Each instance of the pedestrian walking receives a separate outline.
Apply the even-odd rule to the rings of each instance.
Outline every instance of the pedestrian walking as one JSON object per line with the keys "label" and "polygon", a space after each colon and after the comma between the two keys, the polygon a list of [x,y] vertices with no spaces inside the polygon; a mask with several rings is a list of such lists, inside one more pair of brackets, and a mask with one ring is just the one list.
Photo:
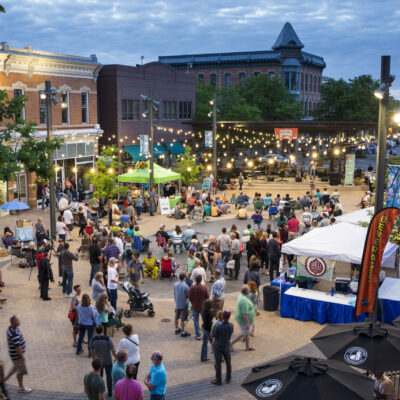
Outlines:
{"label": "pedestrian walking", "polygon": [[122,329],[126,337],[120,340],[117,350],[117,354],[122,350],[126,350],[128,356],[126,364],[131,364],[135,365],[136,369],[136,373],[133,378],[136,379],[140,362],[139,341],[139,336],[135,333],[132,324],[126,324]]}
{"label": "pedestrian walking", "polygon": [[118,278],[118,273],[116,259],[112,256],[109,261],[107,272],[108,281],[107,284],[107,289],[109,297],[109,301],[116,312],[117,309],[118,286],[119,283]]}
{"label": "pedestrian walking", "polygon": [[101,242],[99,239],[95,239],[89,249],[89,257],[91,268],[89,280],[89,286],[93,285],[92,284],[92,281],[96,273],[100,271],[101,261],[102,259],[101,248],[100,246]]}

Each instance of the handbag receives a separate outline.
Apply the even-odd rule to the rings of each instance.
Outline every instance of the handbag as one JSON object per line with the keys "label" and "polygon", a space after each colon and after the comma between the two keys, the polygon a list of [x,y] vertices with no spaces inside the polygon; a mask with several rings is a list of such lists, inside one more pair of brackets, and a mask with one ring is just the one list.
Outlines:
{"label": "handbag", "polygon": [[226,265],[226,268],[229,269],[234,269],[235,267],[235,260],[229,260]]}
{"label": "handbag", "polygon": [[75,321],[76,317],[76,311],[74,310],[70,310],[68,313],[68,319],[71,321]]}

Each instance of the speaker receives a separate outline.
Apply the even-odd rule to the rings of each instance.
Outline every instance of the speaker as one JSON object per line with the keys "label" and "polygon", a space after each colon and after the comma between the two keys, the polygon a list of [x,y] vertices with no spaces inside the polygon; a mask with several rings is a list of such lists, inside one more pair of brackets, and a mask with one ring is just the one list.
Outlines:
{"label": "speaker", "polygon": [[324,176],[320,178],[321,182],[328,182],[328,177],[326,176]]}
{"label": "speaker", "polygon": [[295,181],[296,179],[296,182],[302,182],[302,178],[300,177],[296,177]]}

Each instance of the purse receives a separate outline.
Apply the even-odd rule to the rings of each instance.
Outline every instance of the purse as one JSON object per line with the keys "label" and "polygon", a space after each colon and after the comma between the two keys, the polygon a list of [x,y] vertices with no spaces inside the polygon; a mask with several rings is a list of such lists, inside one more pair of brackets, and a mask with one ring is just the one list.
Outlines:
{"label": "purse", "polygon": [[75,321],[76,317],[76,311],[74,310],[70,310],[68,313],[68,319],[71,321]]}
{"label": "purse", "polygon": [[228,269],[234,269],[235,267],[235,260],[231,260],[227,262],[226,267]]}

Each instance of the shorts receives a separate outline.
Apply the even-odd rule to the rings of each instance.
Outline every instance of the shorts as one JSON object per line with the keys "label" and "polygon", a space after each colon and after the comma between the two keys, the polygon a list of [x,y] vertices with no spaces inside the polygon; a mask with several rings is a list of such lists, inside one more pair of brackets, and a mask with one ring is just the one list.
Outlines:
{"label": "shorts", "polygon": [[361,266],[362,265],[358,264],[351,263],[351,271],[356,271],[354,270],[360,271],[361,267]]}
{"label": "shorts", "polygon": [[175,309],[175,320],[177,320],[181,319],[182,322],[185,322],[187,320],[188,316],[188,308],[187,306],[183,309]]}
{"label": "shorts", "polygon": [[18,376],[28,375],[27,370],[25,362],[25,360],[21,359],[15,359],[17,360],[12,360],[14,365],[13,369],[16,373],[17,377]]}
{"label": "shorts", "polygon": [[129,280],[129,284],[130,282],[135,288],[140,289],[140,287],[141,281],[139,280],[137,281]]}
{"label": "shorts", "polygon": [[253,324],[251,324],[247,327],[246,325],[240,325],[240,335],[245,336],[249,335],[253,330]]}

